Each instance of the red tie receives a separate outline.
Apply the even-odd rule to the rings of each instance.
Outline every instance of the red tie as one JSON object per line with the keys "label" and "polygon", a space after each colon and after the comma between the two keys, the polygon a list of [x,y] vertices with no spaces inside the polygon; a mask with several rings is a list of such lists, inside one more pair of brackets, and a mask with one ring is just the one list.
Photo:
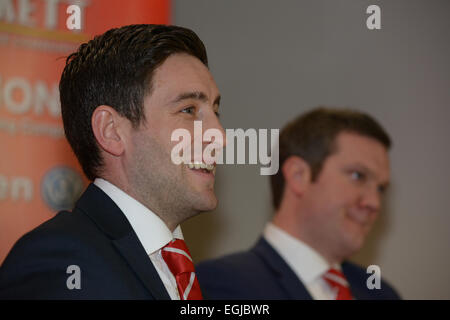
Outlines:
{"label": "red tie", "polygon": [[337,289],[337,293],[336,300],[352,300],[353,298],[350,290],[349,285],[343,273],[338,270],[331,268],[323,276],[327,283],[333,288]]}
{"label": "red tie", "polygon": [[188,249],[184,241],[180,239],[175,239],[165,246],[161,251],[162,256],[176,280],[179,294],[181,300],[201,300],[203,299],[201,291],[195,272],[193,263]]}

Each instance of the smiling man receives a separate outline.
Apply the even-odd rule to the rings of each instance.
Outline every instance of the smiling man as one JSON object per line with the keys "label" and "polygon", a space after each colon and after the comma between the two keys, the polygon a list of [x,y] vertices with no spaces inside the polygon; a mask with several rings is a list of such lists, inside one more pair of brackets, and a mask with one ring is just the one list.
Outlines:
{"label": "smiling man", "polygon": [[[179,225],[185,220],[201,212],[213,210],[217,204],[214,188],[215,165],[184,163],[176,165],[171,160],[171,152],[175,142],[170,141],[172,132],[177,129],[194,130],[194,121],[201,121],[204,129],[214,128],[224,133],[218,119],[220,96],[218,89],[209,71],[205,47],[195,33],[182,27],[157,25],[132,25],[110,30],[80,46],[78,51],[69,56],[60,81],[61,108],[66,136],[88,179],[93,181],[75,205],[73,212],[60,212],[56,216],[21,238],[15,245],[4,262],[0,272],[0,298],[36,299],[202,299],[193,264]],[[203,142],[204,149],[209,142]]]}
{"label": "smiling man", "polygon": [[357,111],[319,108],[302,115],[287,125],[281,132],[279,146],[281,171],[271,177],[273,201],[276,211],[272,221],[268,223],[260,240],[250,251],[231,255],[200,264],[197,269],[201,286],[210,297],[218,299],[318,299],[335,300],[354,299],[399,299],[395,291],[383,280],[379,289],[372,289],[367,286],[368,275],[364,269],[345,260],[362,248],[366,237],[379,213],[383,194],[389,183],[390,176],[388,153],[391,142],[383,128],[369,115]]}

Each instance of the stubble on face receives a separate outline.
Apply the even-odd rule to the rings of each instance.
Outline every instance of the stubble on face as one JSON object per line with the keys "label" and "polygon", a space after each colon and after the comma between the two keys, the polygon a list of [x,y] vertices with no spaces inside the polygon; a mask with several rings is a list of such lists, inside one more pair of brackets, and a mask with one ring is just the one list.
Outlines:
{"label": "stubble on face", "polygon": [[[141,202],[161,218],[169,226],[175,227],[183,221],[203,211],[213,210],[217,204],[217,199],[214,193],[214,179],[207,179],[201,178],[184,164],[178,165],[174,164],[171,159],[171,151],[176,142],[171,142],[171,135],[174,129],[183,128],[192,131],[195,118],[182,112],[183,103],[181,107],[168,103],[181,93],[202,91],[215,97],[218,93],[214,82],[206,67],[194,57],[176,54],[168,58],[164,64],[157,69],[154,75],[154,83],[152,93],[144,99],[144,106],[146,114],[146,122],[133,132],[127,168],[130,185],[137,200]],[[211,121],[211,113],[215,119],[208,123],[212,125],[220,125],[210,105],[198,104],[198,109],[209,116],[207,121]]]}
{"label": "stubble on face", "polygon": [[135,198],[142,203],[169,225],[174,221],[181,221],[190,216],[196,214],[193,212],[189,212],[184,190],[182,190],[182,185],[178,172],[180,168],[171,163],[165,149],[152,137],[144,133],[139,133],[133,138],[135,150],[131,160],[132,165],[129,168],[129,183],[132,187]]}

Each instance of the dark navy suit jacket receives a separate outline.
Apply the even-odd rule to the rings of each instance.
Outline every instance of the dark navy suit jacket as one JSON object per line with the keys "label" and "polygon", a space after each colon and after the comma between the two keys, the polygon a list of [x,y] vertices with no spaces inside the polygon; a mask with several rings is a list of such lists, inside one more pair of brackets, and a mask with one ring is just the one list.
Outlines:
{"label": "dark navy suit jacket", "polygon": [[[267,299],[276,300],[281,299],[285,300],[292,299],[313,299],[308,291],[293,271],[283,259],[265,239],[261,238],[253,248],[246,252],[238,253],[201,263],[195,269],[204,295],[212,299]],[[349,262],[344,262],[341,267],[349,283],[354,299],[396,299],[400,298],[393,288],[383,281],[381,283],[381,289],[375,289],[369,290],[366,285],[367,279],[370,275],[362,268]]]}
{"label": "dark navy suit jacket", "polygon": [[[77,202],[73,212],[60,212],[56,216],[25,235],[14,245],[0,269],[0,299],[162,299],[171,300],[152,263],[124,214],[104,192],[92,183]],[[80,281],[81,289],[68,289],[67,280],[74,273],[65,273],[71,264],[80,267]]]}

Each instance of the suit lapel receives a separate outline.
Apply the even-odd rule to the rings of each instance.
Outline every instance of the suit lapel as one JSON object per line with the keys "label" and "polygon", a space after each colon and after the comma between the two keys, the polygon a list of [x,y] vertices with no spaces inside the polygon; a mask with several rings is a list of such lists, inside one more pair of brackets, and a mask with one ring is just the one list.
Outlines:
{"label": "suit lapel", "polygon": [[370,296],[367,295],[367,290],[364,289],[363,285],[367,284],[366,283],[365,279],[360,277],[354,272],[352,272],[351,268],[347,262],[343,262],[341,265],[343,274],[344,274],[350,287],[351,292],[355,300],[361,300],[370,299]]}
{"label": "suit lapel", "polygon": [[80,210],[88,216],[111,240],[113,244],[120,254],[127,262],[130,267],[155,299],[171,300],[157,272],[134,231],[123,213],[111,199],[99,188],[91,183],[76,204],[76,208]]}
{"label": "suit lapel", "polygon": [[112,241],[115,246],[133,270],[142,281],[145,286],[157,300],[169,300],[171,299],[166,290],[154,266],[135,234],[130,232],[128,235],[120,239]]}
{"label": "suit lapel", "polygon": [[277,279],[279,283],[287,293],[288,299],[305,300],[312,300],[311,296],[301,281],[284,260],[262,236],[256,245],[252,250],[261,257],[266,264]]}

